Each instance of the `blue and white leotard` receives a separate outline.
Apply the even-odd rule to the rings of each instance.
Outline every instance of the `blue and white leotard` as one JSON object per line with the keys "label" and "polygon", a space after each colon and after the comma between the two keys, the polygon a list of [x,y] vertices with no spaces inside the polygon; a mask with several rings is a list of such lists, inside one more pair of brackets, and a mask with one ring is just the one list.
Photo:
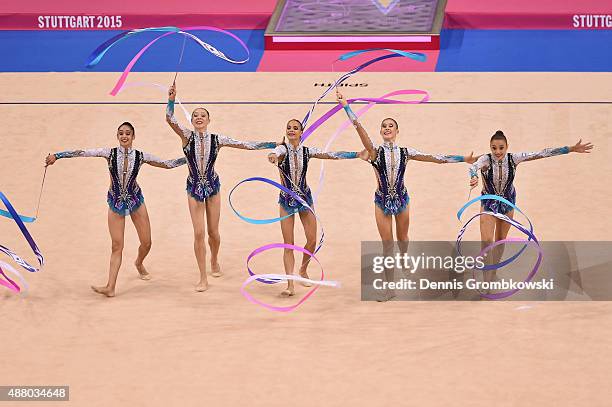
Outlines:
{"label": "blue and white leotard", "polygon": [[[424,153],[414,149],[406,147],[400,147],[393,143],[387,141],[382,145],[378,146],[370,141],[376,152],[376,157],[370,161],[375,171],[378,186],[374,196],[374,203],[387,215],[397,215],[405,210],[409,201],[409,197],[407,189],[404,183],[404,177],[407,164],[410,159],[431,162],[438,163],[452,163],[463,162],[463,156],[455,155],[440,155]],[[348,116],[356,128],[361,126],[356,115],[355,115],[347,104],[344,108]]]}
{"label": "blue and white leotard", "polygon": [[181,133],[187,141],[187,144],[183,147],[183,151],[187,160],[189,173],[186,184],[186,190],[191,197],[202,203],[205,199],[218,193],[220,189],[220,182],[219,177],[214,168],[215,164],[220,148],[224,146],[251,150],[270,149],[275,148],[277,143],[271,142],[240,141],[226,136],[207,133],[198,133],[183,126],[179,123],[174,116],[174,101],[169,101],[167,106],[166,113],[167,120],[173,129]]}
{"label": "blue and white leotard", "polygon": [[[478,176],[479,170],[483,179],[483,184],[482,195],[489,194],[501,196],[511,202],[516,204],[516,192],[513,183],[517,165],[522,162],[560,155],[570,153],[569,146],[557,148],[549,148],[536,152],[508,153],[502,158],[498,160],[490,153],[481,156],[469,169],[469,174],[471,178]],[[483,200],[482,204],[484,211],[503,214],[506,214],[513,209],[508,205],[496,200]]]}
{"label": "blue and white leotard", "polygon": [[[307,183],[306,178],[309,160],[312,158],[325,159],[353,159],[358,157],[357,152],[325,152],[315,147],[306,147],[302,145],[295,147],[289,143],[277,146],[273,152],[279,159],[278,166],[281,177],[281,182],[286,188],[291,190],[299,196],[312,207],[313,201],[311,191]],[[307,210],[305,206],[286,193],[281,191],[278,202],[288,213],[294,213]]]}
{"label": "blue and white leotard", "polygon": [[170,169],[186,164],[185,157],[164,161],[152,155],[131,148],[127,149],[116,147],[110,148],[66,151],[53,154],[57,159],[79,157],[101,157],[107,160],[110,177],[110,185],[107,197],[107,202],[111,210],[123,216],[127,216],[137,210],[145,200],[140,187],[137,182],[137,176],[142,165],[147,164],[161,168]]}

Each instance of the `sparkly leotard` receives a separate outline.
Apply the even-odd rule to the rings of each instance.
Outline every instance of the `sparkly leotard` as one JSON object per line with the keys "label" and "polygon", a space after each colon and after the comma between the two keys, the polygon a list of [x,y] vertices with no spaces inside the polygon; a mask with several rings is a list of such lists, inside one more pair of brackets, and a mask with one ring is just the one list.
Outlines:
{"label": "sparkly leotard", "polygon": [[[375,171],[378,186],[374,196],[374,203],[387,215],[398,215],[406,209],[409,201],[409,197],[407,189],[404,183],[404,178],[407,162],[412,159],[440,163],[452,163],[463,162],[463,156],[453,155],[436,155],[421,152],[411,148],[403,147],[398,147],[395,143],[387,142],[380,146],[375,146],[370,139],[368,144],[371,144],[376,152],[375,160],[369,160]],[[349,105],[345,105],[344,109],[356,128],[360,126],[357,116],[352,111]]]}
{"label": "sparkly leotard", "polygon": [[[497,195],[502,197],[513,203],[516,203],[516,192],[513,183],[517,165],[522,162],[560,155],[569,153],[569,146],[557,148],[549,148],[536,152],[510,153],[505,154],[503,158],[498,160],[491,153],[483,155],[471,166],[469,172],[471,178],[476,177],[480,170],[483,180],[483,184],[482,195],[488,194]],[[494,200],[483,200],[482,205],[484,210],[490,212],[505,214],[512,210],[512,207],[504,203]]]}
{"label": "sparkly leotard", "polygon": [[[358,157],[357,152],[326,152],[314,147],[307,147],[300,145],[297,148],[290,144],[281,144],[275,148],[274,153],[280,159],[278,165],[282,184],[287,188],[291,190],[299,196],[311,206],[313,202],[311,191],[307,183],[306,178],[309,160],[312,158],[325,159],[353,159]],[[308,208],[286,193],[281,191],[278,202],[288,213],[293,213],[303,211]]]}
{"label": "sparkly leotard", "polygon": [[454,163],[463,161],[463,157],[454,155],[436,155],[421,152],[411,148],[401,147],[389,142],[385,142],[382,146],[375,147],[377,152],[375,160],[370,161],[375,171],[378,187],[375,193],[374,200],[375,204],[388,215],[397,215],[405,210],[409,201],[409,197],[407,189],[404,183],[404,177],[407,164],[410,159],[427,159],[434,162],[441,163]]}
{"label": "sparkly leotard", "polygon": [[207,133],[197,133],[179,124],[174,115],[174,103],[169,101],[166,112],[167,120],[176,131],[180,131],[187,141],[183,149],[188,164],[189,172],[186,184],[186,190],[190,196],[200,202],[205,201],[205,199],[218,193],[220,189],[220,182],[219,177],[214,168],[220,148],[224,146],[252,150],[267,149],[271,149],[276,146],[276,142],[263,142],[241,141],[221,135]]}
{"label": "sparkly leotard", "polygon": [[107,160],[110,177],[110,185],[107,197],[107,202],[111,210],[121,215],[126,216],[132,213],[139,208],[144,201],[144,198],[140,187],[137,182],[137,177],[142,164],[147,164],[158,167],[169,169],[184,165],[187,160],[183,157],[172,160],[164,161],[150,154],[146,153],[130,148],[126,150],[120,147],[107,148],[84,150],[77,150],[60,152],[55,154],[56,159],[79,157],[101,157]]}

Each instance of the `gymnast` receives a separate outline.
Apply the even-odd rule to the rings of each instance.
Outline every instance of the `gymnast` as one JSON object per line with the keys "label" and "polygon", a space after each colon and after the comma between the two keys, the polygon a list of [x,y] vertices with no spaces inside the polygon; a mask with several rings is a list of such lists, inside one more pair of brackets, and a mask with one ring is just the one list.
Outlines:
{"label": "gymnast", "polygon": [[[310,188],[307,183],[307,171],[310,158],[325,159],[352,159],[364,156],[365,152],[361,153],[353,152],[326,152],[314,147],[306,147],[300,143],[303,128],[300,121],[293,119],[287,123],[286,130],[287,143],[283,138],[283,143],[279,145],[267,156],[270,162],[278,167],[282,184],[304,200],[309,206],[313,208],[313,200]],[[304,249],[311,253],[315,251],[317,236],[317,226],[316,217],[307,207],[285,192],[281,190],[278,202],[279,206],[280,217],[289,216],[281,220],[281,230],[285,244],[294,245],[294,214],[298,213],[305,232],[306,242]],[[283,259],[286,275],[292,275],[295,262],[293,250],[284,248]],[[304,253],[299,271],[299,275],[304,278],[308,278],[307,267],[310,260],[310,255]],[[288,279],[288,285],[286,290],[282,291],[281,296],[293,296],[295,292],[293,281]],[[303,281],[301,284],[308,287],[312,285]]]}
{"label": "gymnast", "polygon": [[151,248],[151,228],[148,214],[141,189],[137,182],[137,177],[143,164],[166,169],[171,169],[187,163],[185,158],[163,161],[153,155],[133,149],[132,145],[135,138],[135,131],[133,125],[127,121],[118,126],[117,137],[120,147],[58,152],[47,156],[45,162],[47,166],[54,164],[57,159],[79,157],[101,157],[107,160],[110,177],[110,187],[107,195],[108,211],[108,223],[112,246],[108,281],[105,287],[91,286],[94,291],[107,297],[114,297],[115,293],[117,276],[122,262],[122,255],[124,244],[125,216],[130,216],[137,232],[140,242],[135,265],[142,280],[150,280],[151,276],[147,271],[143,263]]}
{"label": "gymnast", "polygon": [[204,235],[207,225],[208,233],[208,241],[211,252],[211,275],[219,278],[222,274],[218,259],[220,243],[219,225],[221,202],[219,177],[214,168],[220,148],[225,146],[235,148],[251,150],[272,149],[276,147],[277,142],[264,142],[242,141],[236,140],[229,137],[208,132],[207,128],[210,121],[210,114],[204,107],[197,108],[192,112],[191,120],[194,130],[189,129],[179,124],[174,115],[174,106],[176,94],[176,88],[174,83],[169,90],[169,98],[166,111],[166,120],[169,125],[180,138],[189,169],[187,181],[188,204],[194,232],[194,250],[200,274],[200,279],[195,288],[199,292],[207,291],[208,283],[206,271],[206,251],[204,239]]}
{"label": "gymnast", "polygon": [[[374,196],[376,225],[383,244],[383,252],[385,256],[391,255],[393,250],[393,216],[395,220],[396,232],[400,252],[405,253],[408,247],[409,213],[409,196],[404,181],[404,174],[409,160],[429,162],[441,164],[462,162],[473,163],[475,160],[473,156],[439,155],[424,153],[408,147],[399,147],[396,142],[399,132],[398,123],[392,118],[386,118],[381,122],[380,134],[383,141],[383,145],[375,145],[365,130],[341,93],[337,90],[337,100],[341,104],[355,127],[363,145],[367,152],[367,159],[373,167],[377,180],[378,186]],[[393,269],[385,273],[387,281],[393,281]],[[386,301],[392,297],[392,293],[388,292],[382,300]]]}
{"label": "gymnast", "polygon": [[[514,204],[516,200],[516,192],[513,184],[518,163],[565,154],[573,152],[578,153],[590,153],[593,147],[590,142],[584,143],[580,139],[575,145],[556,148],[548,148],[535,152],[509,153],[507,139],[503,132],[499,130],[490,139],[490,153],[482,155],[469,169],[470,181],[470,186],[473,190],[478,184],[478,172],[482,174],[483,184],[482,195],[490,194],[502,197]],[[482,215],[480,219],[481,245],[484,248],[495,242],[506,238],[511,225],[503,220],[491,215]],[[481,201],[481,211],[505,215],[512,219],[514,214],[513,208],[505,203],[496,200],[486,199]],[[487,264],[495,264],[499,262],[503,254],[504,248],[502,244],[492,249],[492,256],[487,259]],[[485,279],[489,280],[495,277],[495,270],[485,275]]]}

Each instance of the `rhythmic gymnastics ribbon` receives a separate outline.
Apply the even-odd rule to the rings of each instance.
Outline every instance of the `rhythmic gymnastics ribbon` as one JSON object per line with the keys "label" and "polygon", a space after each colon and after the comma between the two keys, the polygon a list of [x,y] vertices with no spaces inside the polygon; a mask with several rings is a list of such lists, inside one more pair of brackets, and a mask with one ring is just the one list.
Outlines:
{"label": "rhythmic gymnastics ribbon", "polygon": [[[321,224],[314,210],[305,200],[292,190],[279,183],[264,177],[252,177],[239,182],[230,192],[228,198],[230,207],[238,217],[248,223],[255,224],[266,224],[275,223],[294,215],[294,213],[289,214],[282,217],[278,217],[266,219],[255,219],[244,216],[234,207],[232,200],[232,195],[237,188],[244,183],[251,182],[262,182],[273,186],[295,199],[310,211],[315,216],[320,226]],[[259,279],[258,281],[269,284],[274,284],[287,279],[285,275],[278,275],[277,279]],[[262,251],[260,247],[252,252],[247,259],[247,269],[251,277],[255,275],[250,268],[249,264],[251,259],[256,255]],[[321,237],[313,254],[317,253],[323,245],[325,233],[323,227],[321,226]],[[283,243],[279,243],[276,247],[287,246]],[[305,253],[310,255],[310,252],[306,251]],[[303,251],[301,248],[295,250]],[[269,247],[267,250],[273,247]]]}
{"label": "rhythmic gymnastics ribbon", "polygon": [[[27,292],[29,289],[27,282],[19,272],[13,268],[10,264],[0,261],[0,274],[6,281],[0,278],[0,285],[1,285],[16,293],[23,292]],[[13,280],[6,274],[7,272],[12,274],[14,278],[18,279],[22,285],[23,289]]]}
{"label": "rhythmic gymnastics ribbon", "polygon": [[[26,227],[21,217],[14,208],[4,193],[0,192],[0,199],[4,204],[10,216],[15,222],[37,258],[40,267],[44,266],[44,258],[38,247]],[[11,273],[24,284],[24,285],[27,290],[27,284],[19,272],[6,263],[0,261],[0,274],[6,281],[0,280],[0,284],[16,292],[23,291],[15,281],[11,279],[6,275],[6,271]],[[0,245],[0,251],[12,258],[12,259],[23,268],[30,272],[36,272],[40,270],[31,265],[19,256],[13,251],[7,247]]]}
{"label": "rhythmic gymnastics ribbon", "polygon": [[[460,250],[462,238],[467,228],[471,222],[483,215],[486,214],[496,217],[510,224],[529,237],[529,240],[536,240],[533,230],[533,226],[530,220],[516,205],[502,197],[495,195],[483,195],[467,202],[458,212],[458,219],[460,220],[462,214],[469,206],[484,199],[491,199],[500,201],[510,206],[524,216],[527,220],[529,224],[529,230],[526,229],[521,223],[502,214],[487,212],[482,212],[471,217],[464,225],[459,232],[457,241],[458,243],[458,250]],[[501,268],[515,260],[524,250],[526,247],[525,245],[520,251],[508,259],[498,264],[484,266],[482,270],[491,270]]]}
{"label": "rhythmic gymnastics ribbon", "polygon": [[371,59],[349,71],[344,74],[322,93],[315,101],[307,113],[302,122],[302,127],[305,128],[314,110],[320,101],[333,89],[337,88],[342,83],[348,79],[353,75],[371,65],[390,58],[401,57],[409,58],[423,63],[426,59],[426,55],[421,53],[414,53],[391,49],[376,48],[374,49],[370,49],[355,51],[343,54],[334,62],[347,60],[361,54],[376,51],[387,51],[390,53]]}
{"label": "rhythmic gymnastics ribbon", "polygon": [[[425,103],[429,100],[429,96],[426,91],[416,90],[400,90],[388,93],[378,98],[361,98],[349,99],[348,102],[361,101],[369,101],[367,105],[358,110],[355,114],[359,118],[363,115],[378,103],[403,104]],[[337,105],[322,116],[311,125],[307,130],[306,137],[310,136],[316,128],[318,128],[325,121],[342,108]],[[340,134],[353,124],[350,119],[347,119],[334,133],[327,142],[324,151],[329,151],[331,145],[337,138]],[[316,190],[313,194],[313,202],[317,202],[319,194],[322,190],[324,182],[324,161],[322,161],[318,185]],[[415,101],[403,101],[388,98],[396,95],[422,95],[422,99]],[[304,133],[301,140],[304,141]]]}
{"label": "rhythmic gymnastics ribbon", "polygon": [[[497,200],[511,207],[525,217],[529,224],[529,228],[527,228],[519,222],[503,214],[484,211],[473,216],[464,224],[459,233],[457,239],[457,252],[461,256],[461,242],[464,234],[469,224],[478,217],[485,215],[491,215],[506,222],[527,236],[527,239],[513,238],[509,238],[495,242],[481,250],[478,257],[482,257],[495,247],[507,243],[524,243],[523,248],[511,257],[496,264],[486,265],[478,269],[483,271],[499,269],[509,264],[521,255],[528,245],[534,246],[538,252],[538,258],[533,267],[524,280],[525,284],[533,279],[541,265],[543,257],[543,251],[538,240],[533,231],[533,226],[531,221],[527,215],[523,212],[513,203],[502,197],[496,195],[488,194],[474,198],[463,205],[457,213],[457,218],[461,221],[461,216],[468,207],[477,202],[484,200]],[[509,297],[519,291],[519,288],[492,294],[483,293],[479,290],[481,297],[498,300]]]}
{"label": "rhythmic gymnastics ribbon", "polygon": [[[426,91],[418,90],[398,90],[378,98],[358,98],[348,99],[346,103],[363,102],[367,102],[376,104],[380,103],[385,104],[418,104],[427,102],[429,99],[429,95]],[[302,143],[319,127],[336,113],[344,108],[339,104],[330,109],[315,121],[312,125],[305,129],[301,137],[301,141]],[[423,95],[422,100],[409,101],[405,101],[392,99],[388,99],[389,96],[394,96],[397,95]]]}
{"label": "rhythmic gymnastics ribbon", "polygon": [[[171,26],[167,27],[154,27],[142,29],[136,29],[121,33],[102,44],[93,51],[88,60],[87,68],[93,68],[99,63],[107,52],[114,46],[125,39],[129,38],[144,32],[161,32],[163,33],[148,43],[133,57],[124,70],[121,76],[110,93],[113,97],[120,91],[133,67],[143,54],[156,42],[164,37],[174,34],[180,34],[193,40],[205,50],[217,57],[233,64],[242,64],[247,62],[250,58],[250,53],[248,47],[241,39],[231,32],[216,27],[206,26],[197,26],[181,28]],[[246,51],[246,58],[242,59],[232,59],[213,46],[203,41],[198,37],[187,31],[195,31],[193,30],[204,31],[218,32],[233,38]]]}
{"label": "rhythmic gymnastics ribbon", "polygon": [[[322,265],[315,255],[322,247],[324,240],[324,231],[322,225],[321,228],[321,237],[313,253],[304,248],[294,245],[282,243],[274,243],[262,246],[252,251],[247,258],[246,264],[249,275],[241,287],[241,293],[250,301],[255,304],[260,305],[272,311],[285,312],[289,312],[294,310],[310,297],[319,287],[323,285],[335,287],[339,287],[339,282],[328,281],[324,281],[325,274]],[[266,251],[280,248],[299,251],[309,256],[317,262],[321,269],[321,275],[320,280],[313,280],[286,274],[271,274],[259,275],[254,273],[250,267],[250,261],[259,254]],[[257,299],[247,292],[245,287],[255,280],[267,284],[274,284],[284,281],[293,280],[312,284],[313,286],[297,303],[289,306],[280,307],[271,305]],[[231,208],[238,217],[247,222],[253,224],[267,224],[277,222],[294,215],[294,213],[281,217],[266,219],[256,219],[247,217],[238,212],[234,206],[232,200],[232,193],[242,184],[248,182],[263,182],[273,186],[286,193],[307,208],[313,214],[320,225],[321,223],[314,210],[308,203],[295,192],[272,180],[261,177],[252,177],[242,181],[231,190],[229,196],[229,203]]]}

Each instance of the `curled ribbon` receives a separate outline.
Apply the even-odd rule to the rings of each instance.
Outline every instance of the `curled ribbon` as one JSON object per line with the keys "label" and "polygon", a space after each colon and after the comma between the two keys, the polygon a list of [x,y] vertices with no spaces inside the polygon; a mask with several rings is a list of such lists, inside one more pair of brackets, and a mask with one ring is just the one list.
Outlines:
{"label": "curled ribbon", "polygon": [[[163,33],[145,45],[132,59],[127,65],[119,79],[109,94],[116,96],[124,85],[127,78],[133,67],[143,54],[156,42],[164,37],[174,34],[180,34],[193,40],[205,50],[217,57],[234,64],[242,64],[247,62],[250,58],[250,53],[246,44],[236,35],[228,31],[216,27],[208,26],[197,26],[181,28],[170,26],[166,27],[155,27],[131,30],[120,34],[108,40],[96,48],[88,58],[87,68],[92,68],[99,63],[107,52],[114,46],[120,42],[128,38],[144,32],[161,32]],[[228,36],[236,40],[246,53],[246,57],[242,59],[233,59],[227,56],[221,51],[187,31],[195,31],[193,30],[217,32]]]}
{"label": "curled ribbon", "polygon": [[[484,271],[502,268],[518,258],[529,245],[534,246],[538,252],[538,258],[532,269],[523,281],[526,283],[532,280],[536,274],[541,264],[543,257],[543,251],[538,240],[533,231],[533,226],[531,220],[515,204],[500,196],[490,194],[486,194],[475,198],[465,203],[457,213],[457,218],[461,221],[461,216],[468,207],[477,202],[484,200],[496,200],[504,203],[523,215],[527,220],[529,224],[529,228],[527,228],[519,222],[502,214],[490,212],[481,212],[473,216],[464,224],[459,233],[457,239],[457,252],[461,256],[461,243],[464,233],[471,222],[480,216],[487,215],[493,216],[508,223],[527,236],[528,239],[510,238],[495,242],[481,250],[479,257],[483,256],[495,247],[507,243],[514,243],[521,242],[525,244],[522,249],[509,258],[496,264],[486,265],[478,270]],[[482,297],[490,299],[501,299],[509,297],[519,291],[519,289],[513,289],[511,290],[490,294],[479,292]]]}
{"label": "curled ribbon", "polygon": [[[14,208],[4,193],[0,192],[0,199],[4,204],[10,216],[15,222],[37,258],[40,267],[44,266],[44,258],[38,247],[26,227],[21,217]],[[23,291],[16,282],[7,276],[6,271],[11,273],[24,284],[24,289],[28,287],[22,275],[16,270],[6,263],[0,261],[0,274],[5,280],[0,279],[0,285],[1,285],[15,292]],[[19,256],[7,247],[0,245],[0,251],[7,255],[24,269],[30,272],[36,272],[40,270],[33,266]]]}
{"label": "curled ribbon", "polygon": [[[291,275],[268,274],[256,275],[252,275],[246,279],[241,288],[241,293],[251,302],[262,306],[273,311],[284,312],[288,312],[292,311],[303,303],[321,286],[340,287],[339,282],[331,281],[324,281],[324,275],[323,268],[321,264],[314,254],[299,246],[281,243],[268,244],[257,249],[249,255],[247,262],[247,266],[250,259],[260,253],[271,249],[280,248],[289,249],[299,251],[308,255],[318,263],[321,269],[321,280],[313,280]],[[284,280],[293,280],[313,284],[313,288],[308,291],[297,303],[289,306],[280,307],[271,305],[257,299],[246,291],[246,286],[255,280],[262,281],[263,278],[264,281],[273,281],[278,282]]]}
{"label": "curled ribbon", "polygon": [[371,65],[390,58],[400,57],[404,57],[416,60],[422,62],[426,61],[426,55],[419,53],[413,53],[390,49],[375,48],[377,49],[368,49],[346,53],[340,56],[335,62],[340,60],[342,61],[347,60],[361,54],[369,52],[383,50],[391,53],[384,55],[372,59],[356,67],[350,71],[344,74],[322,93],[310,108],[302,122],[303,129],[305,128],[318,103],[333,89],[338,87],[342,83],[348,79],[353,75]]}
{"label": "curled ribbon", "polygon": [[[252,177],[242,181],[232,188],[228,197],[229,203],[231,208],[237,216],[248,223],[255,224],[266,224],[275,223],[294,215],[294,213],[289,214],[282,217],[278,217],[266,219],[256,219],[243,216],[234,206],[232,200],[232,195],[237,188],[244,183],[251,182],[262,182],[271,185],[292,197],[308,209],[315,217],[320,225],[321,223],[314,210],[305,200],[292,190],[279,183],[264,177]],[[250,276],[256,276],[251,269],[249,265],[251,259],[261,252],[267,250],[277,247],[282,247],[291,246],[291,248],[296,247],[296,250],[300,251],[313,257],[321,248],[323,244],[325,235],[323,227],[321,226],[321,237],[313,254],[298,246],[283,244],[285,243],[276,243],[274,247],[264,246],[256,249],[247,257],[247,269]],[[290,279],[287,275],[282,275],[278,274],[276,278],[272,279],[268,279],[262,278],[257,281],[268,284],[273,284]],[[322,280],[324,275],[322,270]],[[302,303],[301,302],[296,305],[296,307]],[[312,288],[311,292],[315,291]],[[314,284],[319,285],[319,283]]]}

